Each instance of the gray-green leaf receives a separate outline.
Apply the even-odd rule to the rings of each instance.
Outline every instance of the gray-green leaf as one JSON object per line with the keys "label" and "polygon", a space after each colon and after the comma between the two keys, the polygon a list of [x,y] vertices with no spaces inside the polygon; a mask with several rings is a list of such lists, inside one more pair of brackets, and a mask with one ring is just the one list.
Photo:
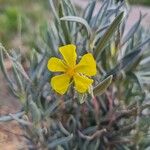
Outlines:
{"label": "gray-green leaf", "polygon": [[86,28],[88,35],[88,37],[90,37],[92,33],[91,29],[89,25],[85,19],[79,17],[73,16],[66,16],[59,19],[62,21],[68,21],[77,22],[81,24]]}
{"label": "gray-green leaf", "polygon": [[101,52],[102,54],[103,49],[114,33],[120,24],[123,17],[123,13],[124,12],[120,13],[112,23],[101,39],[99,41],[97,45],[96,44],[96,49],[94,51],[94,55],[97,60],[100,54]]}
{"label": "gray-green leaf", "polygon": [[95,96],[103,94],[111,83],[112,81],[113,76],[111,75],[105,79],[94,88],[93,92]]}

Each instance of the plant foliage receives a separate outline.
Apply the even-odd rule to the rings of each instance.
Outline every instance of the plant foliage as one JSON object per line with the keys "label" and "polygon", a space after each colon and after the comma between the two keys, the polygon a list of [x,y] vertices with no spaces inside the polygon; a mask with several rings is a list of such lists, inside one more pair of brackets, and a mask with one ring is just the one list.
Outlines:
{"label": "plant foliage", "polygon": [[[22,104],[22,110],[16,114],[1,117],[0,121],[8,121],[14,119],[19,123],[24,131],[24,136],[28,141],[28,145],[29,149],[35,149],[80,150],[98,150],[113,149],[118,150],[137,149],[144,150],[150,146],[149,127],[149,110],[150,106],[149,101],[150,97],[149,93],[150,73],[149,64],[150,66],[150,57],[149,44],[150,38],[148,32],[143,29],[140,25],[142,14],[137,22],[129,30],[125,30],[127,19],[127,12],[128,8],[124,2],[116,3],[112,0],[104,0],[102,4],[99,8],[96,14],[94,14],[95,5],[98,4],[96,0],[90,1],[86,8],[79,12],[70,0],[49,0],[51,10],[53,14],[53,20],[45,31],[43,38],[37,42],[37,47],[31,51],[31,55],[27,61],[25,66],[21,64],[21,55],[16,51],[9,53],[1,46],[0,49],[1,54],[0,65],[3,73],[13,94],[19,99]],[[97,63],[97,68],[98,72],[96,77],[94,78],[95,82],[91,91],[92,94],[79,95],[71,90],[63,96],[57,95],[50,87],[49,81],[53,74],[48,71],[46,65],[49,58],[54,56],[58,56],[58,47],[70,43],[77,45],[78,55],[82,55],[88,52],[93,53]],[[12,63],[12,72],[10,76],[5,66],[4,60],[5,54]]]}

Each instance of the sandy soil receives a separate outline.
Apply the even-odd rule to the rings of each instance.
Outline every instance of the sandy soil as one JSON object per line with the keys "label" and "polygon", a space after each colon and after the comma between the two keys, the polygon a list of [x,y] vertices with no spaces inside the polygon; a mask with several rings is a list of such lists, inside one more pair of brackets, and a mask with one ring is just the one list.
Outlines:
{"label": "sandy soil", "polygon": [[[13,122],[0,123],[0,150],[24,150],[24,145],[22,136],[19,135],[23,134],[21,132],[21,130],[18,125],[15,121],[11,121]],[[15,112],[19,111],[20,107],[20,105],[18,101],[13,97],[11,96],[9,91],[8,91],[6,82],[3,77],[0,71],[0,116],[3,115],[11,113],[15,113]]]}

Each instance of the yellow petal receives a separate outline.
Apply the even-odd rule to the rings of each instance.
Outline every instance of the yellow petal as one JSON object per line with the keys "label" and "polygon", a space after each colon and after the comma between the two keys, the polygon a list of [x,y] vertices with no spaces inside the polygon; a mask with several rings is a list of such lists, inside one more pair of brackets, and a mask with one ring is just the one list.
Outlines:
{"label": "yellow petal", "polygon": [[47,66],[48,70],[52,71],[53,72],[65,72],[66,71],[66,67],[68,67],[62,62],[63,61],[55,57],[53,57],[49,59],[48,62]]}
{"label": "yellow petal", "polygon": [[83,93],[87,91],[90,86],[93,82],[93,80],[88,78],[89,77],[82,76],[78,74],[77,74],[75,75],[74,76],[75,88],[78,92]]}
{"label": "yellow petal", "polygon": [[70,45],[64,45],[66,46],[59,47],[59,50],[63,57],[68,66],[72,66],[71,67],[75,66],[76,62],[77,55],[76,52],[76,46],[72,44],[68,44]]}
{"label": "yellow petal", "polygon": [[68,75],[64,74],[56,76],[51,79],[51,85],[54,90],[58,93],[62,95],[66,92],[69,86],[70,81],[70,77]]}
{"label": "yellow petal", "polygon": [[81,59],[78,65],[77,65],[75,70],[79,73],[81,73],[88,76],[92,76],[96,75],[96,63],[94,59],[92,54],[90,53],[86,54],[81,58]]}

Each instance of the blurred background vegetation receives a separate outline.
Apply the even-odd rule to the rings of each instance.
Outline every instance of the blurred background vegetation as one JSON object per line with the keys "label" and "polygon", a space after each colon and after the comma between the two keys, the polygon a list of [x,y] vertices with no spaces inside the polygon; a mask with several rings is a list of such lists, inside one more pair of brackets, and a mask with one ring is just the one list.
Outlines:
{"label": "blurred background vegetation", "polygon": [[150,6],[150,0],[129,0],[130,4],[139,4],[146,5]]}
{"label": "blurred background vegetation", "polygon": [[37,30],[44,25],[45,25],[49,18],[48,16],[49,14],[47,9],[48,5],[47,6],[48,1],[46,0],[41,1],[39,0],[25,0],[27,1],[19,0],[0,0],[0,41],[7,49],[14,48],[20,48],[24,47],[26,49],[33,47],[36,35]]}
{"label": "blurred background vegetation", "polygon": [[[50,16],[48,11],[49,3],[48,5],[48,0],[24,0],[26,1],[20,0],[0,0],[0,42],[8,49],[13,48],[11,47],[16,48],[27,49],[32,48],[36,45],[34,45],[35,40],[38,30],[39,29],[46,25],[47,22],[50,21]],[[150,0],[130,0],[128,1],[132,4],[139,4],[150,5]]]}

